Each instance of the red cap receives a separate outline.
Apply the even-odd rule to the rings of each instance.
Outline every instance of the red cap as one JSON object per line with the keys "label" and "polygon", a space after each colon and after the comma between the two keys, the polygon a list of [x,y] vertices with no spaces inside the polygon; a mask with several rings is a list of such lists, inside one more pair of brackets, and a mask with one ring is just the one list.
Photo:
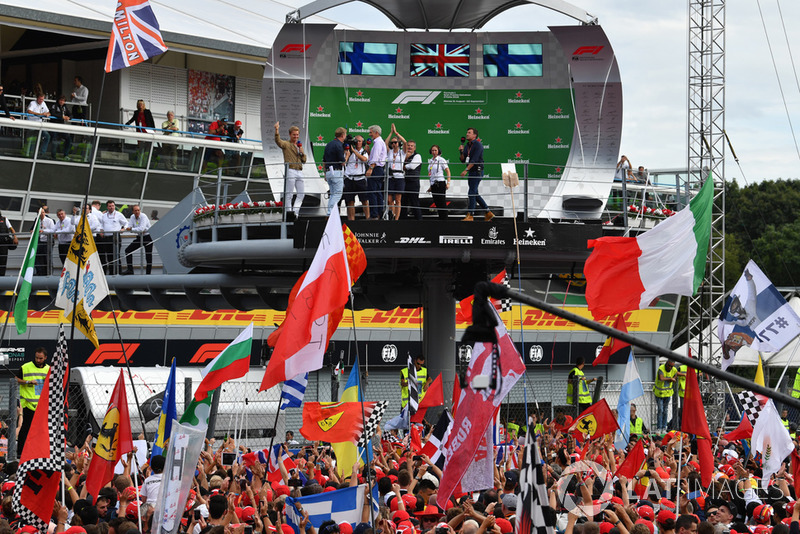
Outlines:
{"label": "red cap", "polygon": [[415,530],[413,524],[409,521],[401,521],[397,526],[396,531],[405,534],[414,534]]}
{"label": "red cap", "polygon": [[196,498],[196,493],[194,489],[190,490],[185,508],[185,512],[187,512],[194,506]]}
{"label": "red cap", "polygon": [[16,484],[12,481],[7,481],[2,484],[2,493],[5,493],[13,490]]}
{"label": "red cap", "polygon": [[283,533],[284,534],[294,534],[294,529],[293,531],[292,527],[285,523],[281,523],[281,529]]}
{"label": "red cap", "polygon": [[324,488],[323,493],[327,492],[336,491],[336,488],[332,486],[327,486],[329,487],[325,487],[325,490]]}
{"label": "red cap", "polygon": [[510,521],[504,518],[496,518],[495,523],[500,529],[502,534],[508,534],[513,533],[514,529]]}
{"label": "red cap", "polygon": [[635,524],[643,524],[649,528],[650,534],[654,534],[654,526],[652,522],[644,519],[638,519]]}
{"label": "red cap", "polygon": [[240,126],[242,125],[242,121],[238,120],[236,121],[235,122],[235,126]]}
{"label": "red cap", "polygon": [[256,513],[255,507],[250,506],[242,508],[240,517],[243,522],[248,523],[254,521],[254,517]]}
{"label": "red cap", "polygon": [[428,504],[422,511],[414,513],[418,517],[424,517],[433,516],[440,517],[443,515],[436,506]]}
{"label": "red cap", "polygon": [[65,534],[86,534],[86,530],[81,526],[73,526],[62,533]]}
{"label": "red cap", "polygon": [[289,496],[291,492],[291,489],[287,486],[278,484],[275,488],[275,492],[277,496],[279,496],[284,495]]}
{"label": "red cap", "polygon": [[136,495],[137,495],[135,487],[132,486],[124,489],[122,494],[122,498],[127,501],[132,501],[136,500]]}
{"label": "red cap", "polygon": [[614,528],[614,525],[609,522],[605,521],[604,521],[599,524],[599,529],[601,534],[608,534],[608,532]]}
{"label": "red cap", "polygon": [[622,499],[620,497],[616,496],[612,496],[610,500],[611,503],[616,504],[622,505],[623,503]]}
{"label": "red cap", "polygon": [[415,512],[417,504],[417,498],[413,495],[408,493],[404,495],[403,494],[402,499],[405,505],[407,511],[412,514]]}
{"label": "red cap", "polygon": [[341,522],[343,523],[339,523],[339,528],[340,534],[352,534],[353,532],[353,528],[351,524],[347,522]]}
{"label": "red cap", "polygon": [[30,534],[38,534],[38,531],[36,527],[30,525],[26,525],[17,530],[17,534],[29,533]]}
{"label": "red cap", "polygon": [[700,471],[700,466],[698,462],[694,460],[690,461],[687,464],[697,471]]}
{"label": "red cap", "polygon": [[391,474],[389,475],[388,475],[391,482],[394,484],[398,482],[398,477],[395,475]]}
{"label": "red cap", "polygon": [[665,498],[661,498],[658,503],[661,507],[662,509],[665,508],[669,509],[674,511],[676,508],[674,503],[668,499]]}
{"label": "red cap", "polygon": [[403,510],[396,510],[392,515],[392,521],[396,523],[409,520],[410,516],[409,516],[408,512],[407,512]]}
{"label": "red cap", "polygon": [[136,522],[139,514],[139,510],[138,503],[134,502],[130,502],[126,507],[125,514],[126,518]]}
{"label": "red cap", "polygon": [[761,504],[756,507],[753,512],[753,518],[758,524],[765,525],[769,524],[773,511],[772,506],[768,504]]}
{"label": "red cap", "polygon": [[772,528],[768,525],[758,524],[753,529],[753,534],[768,534],[771,532]]}
{"label": "red cap", "polygon": [[787,517],[791,516],[793,512],[794,505],[796,501],[790,501],[785,504],[785,513]]}
{"label": "red cap", "polygon": [[637,512],[640,518],[647,520],[652,522],[655,517],[654,511],[652,507],[644,505],[637,508]]}
{"label": "red cap", "polygon": [[665,524],[670,519],[676,522],[677,518],[675,513],[668,509],[664,508],[659,511],[657,515],[657,522],[661,525]]}

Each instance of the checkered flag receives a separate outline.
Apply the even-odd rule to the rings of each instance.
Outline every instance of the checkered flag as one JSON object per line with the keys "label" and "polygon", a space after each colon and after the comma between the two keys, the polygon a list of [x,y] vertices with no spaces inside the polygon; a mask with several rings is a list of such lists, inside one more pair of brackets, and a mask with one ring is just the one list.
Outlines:
{"label": "checkered flag", "polygon": [[[500,299],[499,304],[500,304],[499,309],[500,312],[512,311],[512,302],[510,298],[507,297]],[[510,276],[508,272],[504,269],[503,271],[504,275],[502,283],[506,288],[510,289]]]}
{"label": "checkered flag", "polygon": [[553,534],[555,522],[555,512],[549,505],[546,489],[546,479],[538,441],[534,441],[525,446],[520,474],[519,486],[521,491],[517,496],[517,515],[515,529],[515,534]]}
{"label": "checkered flag", "polygon": [[372,411],[372,412],[368,417],[361,435],[358,440],[357,444],[359,447],[366,448],[372,438],[376,433],[383,416],[387,407],[388,403],[387,401],[378,401]]}
{"label": "checkered flag", "polygon": [[754,428],[760,411],[766,401],[765,397],[756,394],[748,390],[737,393],[737,396],[744,412],[753,426]]}
{"label": "checkered flag", "polygon": [[20,515],[22,523],[33,526],[43,533],[47,532],[50,519],[52,515],[54,501],[61,483],[62,470],[65,460],[65,406],[67,402],[67,391],[65,385],[68,367],[67,345],[62,327],[60,325],[57,346],[51,367],[48,373],[22,454],[17,472],[18,482],[15,486],[13,497],[13,509]]}
{"label": "checkered flag", "polygon": [[417,377],[415,363],[415,359],[409,352],[408,357],[408,377],[407,381],[409,416],[413,416],[418,410],[418,401],[419,397]]}

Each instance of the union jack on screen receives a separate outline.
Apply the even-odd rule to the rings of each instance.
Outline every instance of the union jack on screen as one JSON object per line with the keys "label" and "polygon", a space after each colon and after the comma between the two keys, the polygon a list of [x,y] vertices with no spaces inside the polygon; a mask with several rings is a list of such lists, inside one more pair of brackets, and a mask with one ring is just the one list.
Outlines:
{"label": "union jack on screen", "polygon": [[168,50],[161,36],[159,25],[148,0],[118,0],[114,18],[104,71],[108,72],[135,65],[160,54]]}
{"label": "union jack on screen", "polygon": [[470,46],[466,44],[411,44],[411,76],[468,77],[470,64]]}

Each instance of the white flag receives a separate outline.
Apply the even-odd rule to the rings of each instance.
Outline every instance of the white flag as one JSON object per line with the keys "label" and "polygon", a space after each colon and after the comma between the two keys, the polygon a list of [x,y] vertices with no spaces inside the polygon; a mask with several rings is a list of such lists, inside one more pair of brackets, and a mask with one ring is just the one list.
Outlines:
{"label": "white flag", "polygon": [[771,398],[760,411],[752,435],[752,449],[761,453],[763,465],[762,470],[762,488],[766,490],[771,476],[779,470],[784,459],[789,456],[794,449],[791,437],[781,421],[779,414]]}
{"label": "white flag", "polygon": [[[77,303],[83,302],[83,307],[88,315],[109,293],[106,279],[89,223],[86,212],[84,212],[72,241],[62,270],[55,302],[56,306],[64,310],[64,316],[68,317],[73,307],[74,295],[77,287],[78,294]],[[80,271],[77,270],[80,263]]]}

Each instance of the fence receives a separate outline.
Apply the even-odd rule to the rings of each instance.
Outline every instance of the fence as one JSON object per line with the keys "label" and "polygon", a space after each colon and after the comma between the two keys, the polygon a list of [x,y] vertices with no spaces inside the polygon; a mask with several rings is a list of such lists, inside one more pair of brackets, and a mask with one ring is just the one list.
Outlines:
{"label": "fence", "polygon": [[[302,425],[302,408],[288,408],[277,417],[280,388],[276,387],[264,392],[257,392],[264,368],[253,368],[247,377],[226,382],[222,387],[216,414],[214,436],[218,441],[228,436],[234,436],[239,444],[256,450],[268,446],[274,435],[277,442],[283,441],[285,431],[291,430],[299,442],[305,441],[298,431]],[[568,415],[576,415],[574,408],[565,404],[567,383],[544,376],[541,371],[530,372],[516,384],[502,404],[500,415],[501,421],[525,421],[526,414],[535,410],[549,420],[560,411]],[[114,384],[92,384],[80,383],[73,372],[70,383],[67,439],[70,444],[82,444],[89,433],[96,435],[102,422]],[[166,382],[147,382],[134,374],[134,388],[127,384],[127,391],[133,436],[140,436],[143,425],[148,440],[152,442],[157,428],[161,405],[159,396],[166,388]],[[362,379],[366,401],[385,400],[389,403],[383,423],[401,412],[401,404],[398,372],[382,370]],[[7,429],[16,427],[18,388],[13,377],[0,378],[0,417],[3,422],[0,434],[9,438],[9,459],[15,458],[13,435],[8,435]],[[337,400],[346,382],[346,376],[337,381],[327,370],[310,373],[304,402]],[[653,382],[644,383],[645,394],[634,401],[646,426],[652,430],[656,415],[655,398],[652,394]],[[178,418],[182,415],[198,382],[188,378],[176,384]],[[617,407],[622,382],[605,382],[599,397],[605,399],[611,408]],[[741,408],[735,397],[727,393],[724,402],[724,411],[732,421]],[[450,399],[453,383],[443,383],[446,402]],[[134,389],[144,412],[144,425],[135,404]],[[718,426],[710,421],[713,431]]]}

